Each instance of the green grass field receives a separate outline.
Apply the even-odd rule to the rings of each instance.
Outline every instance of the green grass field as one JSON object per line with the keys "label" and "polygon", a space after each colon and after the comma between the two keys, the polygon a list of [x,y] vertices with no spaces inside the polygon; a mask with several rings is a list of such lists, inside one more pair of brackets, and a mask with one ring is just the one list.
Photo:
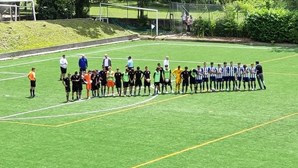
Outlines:
{"label": "green grass field", "polygon": [[[278,168],[282,167],[293,168],[298,166],[298,112],[297,79],[298,48],[291,48],[214,43],[159,41],[135,41],[97,47],[18,59],[0,61],[0,128],[1,132],[0,141],[0,167],[97,167],[178,167],[271,167]],[[77,65],[79,54],[83,53],[87,55],[90,69],[99,69],[104,54],[108,53],[112,60],[113,68],[118,67],[123,71],[127,56],[132,55],[135,65],[142,68],[147,65],[153,71],[157,63],[163,61],[165,55],[170,55],[170,66],[172,70],[179,65],[193,68],[205,61],[221,62],[228,61],[240,62],[248,64],[259,60],[263,66],[265,79],[268,88],[264,91],[224,92],[176,95],[172,94],[153,96],[119,97],[96,98],[68,103],[63,103],[65,99],[64,87],[59,80],[59,59],[62,54],[66,54],[69,64],[68,70],[72,73],[78,69]],[[36,98],[29,99],[29,81],[25,76],[32,67],[36,67],[37,85]],[[84,90],[83,97],[87,97]]]}

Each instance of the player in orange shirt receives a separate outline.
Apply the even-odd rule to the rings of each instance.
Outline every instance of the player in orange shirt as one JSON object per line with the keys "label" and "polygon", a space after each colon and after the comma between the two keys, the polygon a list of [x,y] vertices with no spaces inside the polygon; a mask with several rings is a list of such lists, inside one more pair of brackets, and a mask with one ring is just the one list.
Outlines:
{"label": "player in orange shirt", "polygon": [[181,78],[182,69],[181,71],[180,66],[178,66],[177,69],[175,69],[172,73],[175,78],[176,78],[176,82],[175,93],[180,93]]}
{"label": "player in orange shirt", "polygon": [[28,75],[28,79],[30,80],[30,97],[33,97],[31,98],[35,97],[35,93],[36,81],[35,72],[35,68],[32,68]]}
{"label": "player in orange shirt", "polygon": [[87,95],[87,99],[90,99],[90,93],[92,80],[91,79],[91,72],[89,69],[88,73],[84,74],[84,81],[86,84]]}

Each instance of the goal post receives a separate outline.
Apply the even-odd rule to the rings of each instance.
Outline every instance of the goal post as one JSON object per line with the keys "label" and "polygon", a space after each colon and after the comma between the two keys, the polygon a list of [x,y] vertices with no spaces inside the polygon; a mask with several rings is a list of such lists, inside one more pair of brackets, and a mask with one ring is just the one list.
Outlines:
{"label": "goal post", "polygon": [[[154,12],[156,13],[155,20],[156,24],[155,26],[156,32],[156,36],[158,36],[159,32],[158,25],[159,11],[157,9],[145,8],[138,7],[132,6],[126,6],[120,5],[109,3],[100,3],[99,6],[100,10],[99,8],[99,19],[100,21],[104,20],[103,7],[110,7],[108,6],[115,7],[129,9],[137,10],[141,10]],[[109,16],[108,11],[106,16],[107,22],[109,22],[108,20]]]}

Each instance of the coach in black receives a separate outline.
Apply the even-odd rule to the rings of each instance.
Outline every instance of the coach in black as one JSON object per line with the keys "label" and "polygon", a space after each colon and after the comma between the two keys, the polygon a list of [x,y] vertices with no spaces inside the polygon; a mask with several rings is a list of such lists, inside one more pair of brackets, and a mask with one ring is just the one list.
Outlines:
{"label": "coach in black", "polygon": [[259,61],[256,61],[256,64],[257,78],[260,89],[266,89],[266,88],[263,75],[263,71],[262,67],[259,63]]}

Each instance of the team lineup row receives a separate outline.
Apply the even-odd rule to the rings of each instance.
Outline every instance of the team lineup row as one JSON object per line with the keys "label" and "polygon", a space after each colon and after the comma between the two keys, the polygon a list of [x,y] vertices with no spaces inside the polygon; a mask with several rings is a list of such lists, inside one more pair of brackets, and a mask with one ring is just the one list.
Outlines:
{"label": "team lineup row", "polygon": [[[89,92],[91,91],[93,97],[99,96],[98,97],[111,95],[114,96],[114,87],[116,87],[118,97],[119,96],[125,96],[140,95],[142,86],[144,85],[144,95],[146,95],[146,90],[150,96],[150,91],[151,81],[154,85],[154,95],[161,93],[168,93],[168,91],[172,93],[188,93],[188,88],[190,88],[190,93],[220,91],[240,91],[242,83],[243,85],[243,90],[256,90],[256,79],[258,82],[260,89],[266,89],[264,81],[262,66],[256,60],[256,67],[254,63],[249,66],[239,63],[235,67],[232,61],[229,65],[225,62],[216,66],[215,67],[212,61],[208,67],[206,61],[201,68],[200,64],[196,68],[189,70],[188,66],[183,69],[179,66],[173,71],[166,65],[163,67],[158,63],[152,77],[147,65],[142,72],[139,67],[135,68],[126,66],[125,72],[120,72],[118,67],[114,73],[111,66],[107,67],[103,67],[101,71],[96,70],[82,71],[80,73],[76,72],[72,75],[70,74],[62,80],[66,90],[66,94],[67,102],[69,99],[69,94],[71,90],[70,82],[72,85],[72,99],[74,99],[74,95],[76,92],[76,98],[81,100],[81,94],[84,83],[86,86],[87,94],[87,98],[91,98]],[[173,91],[172,84],[172,77],[175,81],[175,91]]]}

